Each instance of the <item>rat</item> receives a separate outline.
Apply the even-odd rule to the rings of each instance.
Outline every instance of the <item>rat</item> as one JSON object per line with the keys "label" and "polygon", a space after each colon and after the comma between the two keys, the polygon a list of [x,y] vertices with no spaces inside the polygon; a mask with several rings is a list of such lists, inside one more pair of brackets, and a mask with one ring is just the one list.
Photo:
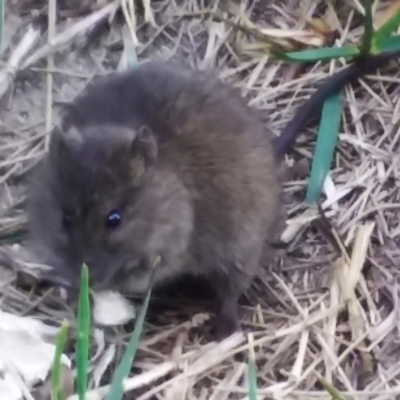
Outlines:
{"label": "rat", "polygon": [[[116,290],[122,293],[144,293],[152,276],[155,287],[184,274],[206,277],[216,292],[216,310],[212,332],[216,340],[220,340],[239,330],[238,299],[247,289],[256,275],[277,223],[281,202],[281,184],[278,171],[279,163],[308,121],[315,117],[324,100],[353,79],[383,64],[393,55],[385,54],[361,60],[330,77],[299,110],[276,140],[256,111],[249,106],[238,90],[226,85],[210,74],[185,68],[169,62],[155,61],[140,63],[132,69],[105,77],[92,84],[67,107],[60,125],[53,130],[47,153],[34,168],[28,187],[28,218],[32,249],[41,261],[53,267],[53,275],[68,282],[71,288],[78,288],[82,263],[86,263],[89,269],[91,287],[95,290]],[[160,261],[153,274],[153,265],[158,256]]]}

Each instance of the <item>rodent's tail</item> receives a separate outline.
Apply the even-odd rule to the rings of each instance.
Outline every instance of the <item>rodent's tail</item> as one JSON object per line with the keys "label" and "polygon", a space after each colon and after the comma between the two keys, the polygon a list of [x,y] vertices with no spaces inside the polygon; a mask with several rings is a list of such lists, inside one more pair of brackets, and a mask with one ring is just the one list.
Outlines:
{"label": "rodent's tail", "polygon": [[395,51],[387,52],[380,54],[359,58],[350,66],[328,78],[316,91],[297,111],[295,115],[284,128],[279,136],[274,140],[274,151],[276,159],[280,161],[287,151],[293,144],[303,128],[306,126],[310,119],[321,111],[323,103],[328,97],[339,92],[346,84],[357,78],[378,68],[391,59],[400,56],[400,51]]}

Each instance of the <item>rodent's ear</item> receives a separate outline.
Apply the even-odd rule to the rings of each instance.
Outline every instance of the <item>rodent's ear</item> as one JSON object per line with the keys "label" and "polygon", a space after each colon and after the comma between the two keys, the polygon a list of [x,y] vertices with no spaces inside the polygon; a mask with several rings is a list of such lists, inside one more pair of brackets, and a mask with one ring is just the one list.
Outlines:
{"label": "rodent's ear", "polygon": [[64,132],[61,127],[57,126],[54,129],[51,135],[49,146],[50,152],[54,154],[59,154],[62,152],[73,150],[78,150],[83,143],[83,137],[79,132],[76,127],[71,126]]}
{"label": "rodent's ear", "polygon": [[152,164],[157,157],[158,153],[158,149],[157,142],[155,136],[152,131],[148,126],[144,125],[139,128],[136,138],[134,141],[134,146],[137,150],[139,148],[145,159],[146,164]]}

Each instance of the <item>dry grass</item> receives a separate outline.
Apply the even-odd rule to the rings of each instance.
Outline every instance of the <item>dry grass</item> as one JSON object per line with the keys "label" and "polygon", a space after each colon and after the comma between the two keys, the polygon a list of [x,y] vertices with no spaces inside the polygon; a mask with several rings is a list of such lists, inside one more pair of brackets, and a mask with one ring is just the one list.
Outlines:
{"label": "dry grass", "polygon": [[[392,399],[400,397],[400,350],[398,317],[400,208],[399,117],[399,71],[394,61],[379,73],[360,79],[360,86],[345,88],[346,108],[334,170],[330,171],[333,184],[322,204],[327,217],[335,228],[344,248],[340,257],[312,223],[317,214],[303,205],[314,141],[315,126],[299,140],[295,150],[285,160],[285,178],[286,226],[281,237],[289,243],[285,249],[276,252],[271,270],[255,282],[249,297],[251,306],[244,306],[243,328],[254,331],[255,356],[258,370],[259,399],[329,399],[314,371],[355,399]],[[221,78],[240,88],[253,106],[259,108],[274,133],[278,134],[300,104],[310,95],[313,85],[333,70],[341,67],[341,62],[304,68],[271,60],[260,42],[238,31],[234,24],[213,20],[218,4],[203,0],[143,1],[145,13],[134,11],[131,1],[121,1],[126,26],[114,23],[111,30],[99,32],[92,28],[113,15],[114,2],[84,1],[86,16],[56,22],[50,17],[49,45],[45,35],[34,27],[29,30],[24,12],[35,6],[40,13],[47,11],[47,3],[25,1],[8,4],[6,27],[10,33],[19,28],[3,58],[0,74],[0,182],[1,188],[0,233],[3,237],[24,228],[23,191],[25,174],[45,150],[45,134],[56,121],[58,103],[70,100],[97,74],[103,74],[125,64],[127,55],[121,48],[122,43],[136,49],[137,57],[175,57],[197,68],[215,69]],[[207,344],[190,329],[198,323],[191,306],[182,306],[160,316],[161,324],[149,324],[139,354],[133,379],[129,383],[136,399],[201,399],[218,400],[246,398],[246,365],[236,354],[249,349],[245,334],[238,334],[221,344]],[[41,294],[26,291],[17,284],[13,273],[7,273],[0,285],[2,309],[56,321],[73,315],[51,289]],[[257,26],[286,30],[304,30],[306,25],[297,0],[269,2],[247,0],[246,16]],[[340,34],[339,42],[358,40],[362,32],[358,2],[323,2],[317,9]],[[107,332],[105,346],[123,343],[127,334]],[[316,10],[316,0],[300,1],[302,11],[309,16]],[[66,7],[63,15],[79,14],[78,3],[58,0]],[[21,251],[12,253],[19,266],[32,268]],[[49,10],[53,9],[55,1],[49,1]],[[311,39],[306,35],[298,42]],[[3,251],[12,250],[4,244]]]}

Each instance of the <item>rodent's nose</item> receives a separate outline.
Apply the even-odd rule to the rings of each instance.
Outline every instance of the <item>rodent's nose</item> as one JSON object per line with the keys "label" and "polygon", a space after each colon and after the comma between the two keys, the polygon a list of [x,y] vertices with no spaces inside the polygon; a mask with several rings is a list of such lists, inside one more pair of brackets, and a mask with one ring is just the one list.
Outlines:
{"label": "rodent's nose", "polygon": [[90,285],[93,290],[104,290],[109,289],[112,285],[118,279],[118,275],[120,271],[119,264],[119,259],[109,254],[102,254],[101,256],[95,257],[91,257],[86,259],[86,263],[88,267],[90,275],[89,279]]}

